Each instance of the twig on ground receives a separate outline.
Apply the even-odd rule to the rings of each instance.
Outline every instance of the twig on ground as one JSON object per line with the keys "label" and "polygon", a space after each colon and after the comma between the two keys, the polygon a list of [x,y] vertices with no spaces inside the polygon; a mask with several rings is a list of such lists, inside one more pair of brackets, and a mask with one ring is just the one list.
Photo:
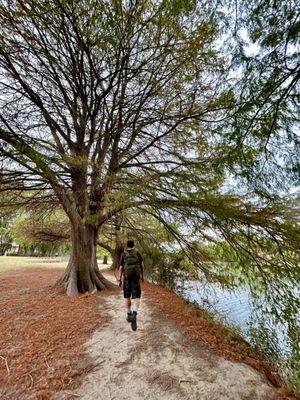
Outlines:
{"label": "twig on ground", "polygon": [[33,378],[31,374],[29,373],[24,374],[27,376],[28,375],[30,377],[31,381],[29,389],[32,389],[34,381],[33,382]]}
{"label": "twig on ground", "polygon": [[50,365],[49,365],[46,357],[44,353],[44,356],[45,362],[49,370],[50,369],[51,369]]}
{"label": "twig on ground", "polygon": [[186,383],[184,382],[189,383],[193,383],[193,381],[191,380],[187,380],[183,379],[178,381],[180,382],[178,383]]}
{"label": "twig on ground", "polygon": [[91,371],[95,368],[100,365],[104,362],[106,361],[104,360],[102,360],[96,364],[91,366],[91,367],[85,369],[86,374],[87,373]]}
{"label": "twig on ground", "polygon": [[153,382],[154,381],[162,376],[162,375],[167,374],[166,370],[165,372],[162,372],[157,375],[154,375],[154,377],[152,377],[151,381]]}
{"label": "twig on ground", "polygon": [[80,397],[81,395],[66,391],[65,392],[65,393],[71,396]]}
{"label": "twig on ground", "polygon": [[8,376],[10,374],[10,370],[8,364],[8,362],[6,358],[2,356],[0,356],[0,358],[4,360],[7,371]]}

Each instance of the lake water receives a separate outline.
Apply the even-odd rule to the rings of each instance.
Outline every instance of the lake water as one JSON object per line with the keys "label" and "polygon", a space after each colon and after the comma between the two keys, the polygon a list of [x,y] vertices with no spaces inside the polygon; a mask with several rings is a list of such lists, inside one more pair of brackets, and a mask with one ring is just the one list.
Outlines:
{"label": "lake water", "polygon": [[[244,337],[251,341],[251,337],[248,330],[250,326],[251,317],[254,315],[255,311],[250,290],[246,287],[241,287],[233,291],[222,288],[221,285],[209,283],[203,284],[202,282],[190,281],[184,285],[183,292],[183,296],[190,301],[195,301],[200,307],[218,314],[228,323],[239,327]],[[279,347],[282,352],[288,352],[289,350],[286,329],[285,325],[272,323],[269,319],[269,327],[273,328],[277,338]]]}

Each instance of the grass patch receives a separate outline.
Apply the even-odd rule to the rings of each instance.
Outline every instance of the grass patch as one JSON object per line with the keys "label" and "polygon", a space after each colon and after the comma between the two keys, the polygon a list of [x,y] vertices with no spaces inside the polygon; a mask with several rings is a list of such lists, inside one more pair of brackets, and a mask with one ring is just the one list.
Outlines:
{"label": "grass patch", "polygon": [[[0,273],[5,271],[12,270],[16,270],[30,268],[58,268],[65,269],[68,261],[68,257],[34,257],[12,256],[0,256]],[[100,269],[104,269],[108,268],[110,264],[106,264],[106,265],[102,263],[102,259],[98,261],[98,265]],[[108,263],[110,263],[111,260],[108,260]]]}
{"label": "grass patch", "polygon": [[0,256],[0,272],[9,270],[13,270],[23,268],[66,268],[67,264],[67,259],[59,257],[30,257],[8,256]]}

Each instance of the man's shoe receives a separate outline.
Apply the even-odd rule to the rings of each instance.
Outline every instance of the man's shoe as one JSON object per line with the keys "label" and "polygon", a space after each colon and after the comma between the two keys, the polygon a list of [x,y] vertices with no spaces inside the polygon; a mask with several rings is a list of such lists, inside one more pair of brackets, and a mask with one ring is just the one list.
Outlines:
{"label": "man's shoe", "polygon": [[131,318],[131,327],[133,331],[136,331],[137,329],[137,319],[136,321],[137,316],[137,312],[135,311],[133,311]]}
{"label": "man's shoe", "polygon": [[132,313],[127,313],[127,322],[131,323],[132,321]]}

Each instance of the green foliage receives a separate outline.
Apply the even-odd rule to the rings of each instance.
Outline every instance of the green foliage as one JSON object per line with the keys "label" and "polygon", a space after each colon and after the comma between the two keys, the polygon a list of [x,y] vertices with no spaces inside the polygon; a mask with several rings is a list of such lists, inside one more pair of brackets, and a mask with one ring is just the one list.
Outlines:
{"label": "green foliage", "polygon": [[45,215],[34,212],[30,213],[22,213],[14,218],[11,228],[11,232],[14,242],[19,245],[20,249],[18,254],[33,255],[55,255],[56,253],[63,254],[69,253],[70,249],[69,236],[69,224],[63,212],[57,211]]}
{"label": "green foliage", "polygon": [[227,134],[223,136],[222,145],[227,146],[227,150],[224,154],[224,162],[235,176],[245,178],[244,184],[247,182],[254,192],[258,193],[267,188],[269,192],[276,193],[287,190],[299,180],[299,139],[298,135],[299,125],[299,115],[298,111],[299,97],[299,85],[300,69],[298,60],[299,32],[299,3],[295,1],[283,2],[260,0],[228,2],[231,7],[232,18],[229,24],[234,30],[233,34],[230,38],[232,47],[230,48],[233,64],[240,79],[234,79],[234,90],[236,102],[232,118],[225,122]]}
{"label": "green foliage", "polygon": [[97,247],[97,250],[96,255],[97,259],[101,260],[105,257],[104,256],[110,257],[110,255],[108,251],[99,247]]}
{"label": "green foliage", "polygon": [[189,271],[185,268],[183,264],[184,260],[184,256],[180,251],[174,252],[169,252],[165,250],[152,248],[150,254],[146,254],[145,258],[146,272],[147,276],[155,282],[161,285],[170,289],[180,291],[180,287],[181,283],[185,282],[188,278]]}
{"label": "green foliage", "polygon": [[268,326],[265,320],[260,316],[255,322],[256,323],[251,324],[248,330],[248,334],[251,338],[252,343],[267,359],[276,364],[277,364],[280,359],[281,352],[276,331]]}
{"label": "green foliage", "polygon": [[248,334],[251,340],[251,342],[266,358],[268,360],[276,365],[283,375],[289,387],[297,393],[300,393],[300,369],[299,326],[289,327],[287,347],[284,351],[279,343],[278,335],[273,326],[271,326],[270,321],[274,321],[274,316],[272,312],[268,313],[265,312],[263,318],[259,309],[259,316],[254,315],[252,320],[249,325]]}
{"label": "green foliage", "polygon": [[3,226],[0,225],[0,255],[3,255],[11,248],[12,240],[11,232],[10,228]]}
{"label": "green foliage", "polygon": [[13,241],[10,224],[11,226],[11,220],[13,217],[14,211],[11,209],[7,207],[6,208],[2,206],[3,202],[5,202],[7,199],[5,195],[0,195],[0,255],[4,255],[6,252],[10,250]]}

